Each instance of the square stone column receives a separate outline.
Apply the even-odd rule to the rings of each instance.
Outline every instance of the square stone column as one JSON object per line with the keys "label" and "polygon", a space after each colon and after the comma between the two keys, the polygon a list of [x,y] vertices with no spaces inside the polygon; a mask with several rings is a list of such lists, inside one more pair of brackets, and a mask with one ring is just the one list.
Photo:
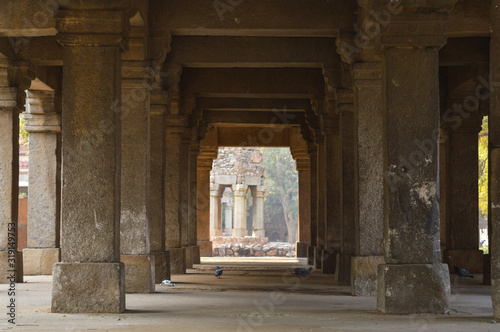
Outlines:
{"label": "square stone column", "polygon": [[185,253],[186,269],[191,269],[193,266],[193,260],[192,249],[189,244],[190,238],[190,231],[191,233],[189,216],[191,207],[189,199],[191,186],[190,183],[190,171],[189,167],[190,161],[190,153],[191,139],[192,141],[190,130],[185,128],[181,137],[180,148],[180,189],[181,233],[181,245],[184,249]]}
{"label": "square stone column", "polygon": [[59,237],[60,227],[60,148],[61,116],[54,111],[54,91],[39,91],[29,90],[27,96],[27,112],[25,116],[25,127],[29,135],[30,166],[29,179],[28,222],[27,233],[28,237],[27,246],[23,251],[23,267],[25,275],[52,275],[52,265],[60,261],[60,241]]}
{"label": "square stone column", "polygon": [[170,268],[171,274],[182,274],[186,272],[185,251],[181,243],[181,236],[182,232],[181,223],[182,219],[181,214],[181,201],[180,184],[181,180],[180,169],[180,154],[181,138],[184,127],[184,118],[176,113],[175,100],[171,100],[169,115],[167,113],[166,142],[165,185],[164,189],[165,205],[165,248],[170,254]]}
{"label": "square stone column", "polygon": [[221,198],[221,188],[219,184],[210,184],[210,204],[209,208],[210,214],[210,236],[222,236],[222,231],[221,226],[219,222],[221,219],[221,202],[220,204]]}
{"label": "square stone column", "polygon": [[200,147],[199,142],[192,143],[190,149],[189,172],[190,172],[189,179],[190,188],[189,191],[189,246],[191,247],[192,255],[192,264],[200,264],[200,248],[197,243],[198,238],[197,231],[198,208],[197,205],[198,201],[197,197],[198,191],[198,187],[197,183],[198,179],[198,156],[200,152]]}
{"label": "square stone column", "polygon": [[232,188],[234,195],[234,236],[238,237],[242,237],[247,235],[247,231],[246,226],[247,226],[246,219],[247,206],[246,205],[246,198],[248,186],[243,184],[237,184],[232,186]]}
{"label": "square stone column", "polygon": [[[378,267],[377,307],[380,312],[392,314],[444,313],[449,311],[450,281],[448,267],[441,263],[439,214],[439,152],[439,56],[438,51],[446,42],[445,31],[447,15],[456,2],[449,0],[438,4],[424,3],[407,4],[381,37],[381,41],[384,48],[383,84],[384,88],[384,173],[385,213],[384,223],[384,251],[385,263]],[[430,147],[422,152],[421,145]]]}
{"label": "square stone column", "polygon": [[384,201],[383,182],[384,178],[383,165],[383,114],[382,91],[382,64],[375,62],[361,62],[354,64],[353,69],[355,93],[354,99],[356,111],[354,120],[355,126],[355,186],[356,190],[355,211],[355,254],[351,260],[351,293],[357,296],[375,295],[377,290],[377,266],[384,263],[383,252],[384,226]]}
{"label": "square stone column", "polygon": [[[478,172],[478,134],[481,130],[482,116],[474,111],[467,119],[463,119],[459,128],[444,127],[447,136],[446,145],[446,178],[441,179],[446,182],[446,205],[441,205],[442,209],[446,209],[446,248],[444,252],[444,262],[448,263],[450,273],[454,272],[453,266],[456,265],[467,269],[472,273],[483,273],[483,251],[479,249],[479,197],[477,176]],[[475,94],[473,90],[468,93],[460,93],[451,98],[450,106],[459,101],[461,105],[466,98]]]}
{"label": "square stone column", "polygon": [[53,269],[52,312],[67,313],[85,312],[90,313],[119,313],[125,311],[125,268],[120,259],[121,135],[121,107],[116,101],[121,101],[121,53],[129,29],[124,7],[115,1],[108,11],[99,11],[91,4],[71,3],[61,7],[56,16],[57,39],[63,46],[62,155],[61,254],[61,263],[55,264]]}
{"label": "square stone column", "polygon": [[224,207],[224,218],[225,222],[224,229],[223,231],[231,236],[232,236],[233,230],[233,204],[232,202],[228,202]]}
{"label": "square stone column", "polygon": [[264,198],[265,192],[267,188],[260,186],[253,186],[251,189],[253,200],[253,209],[252,236],[258,238],[265,238],[264,221]]}
{"label": "square stone column", "polygon": [[298,172],[299,200],[299,227],[298,238],[299,240],[296,244],[296,257],[307,257],[307,249],[311,242],[311,236],[310,232],[311,224],[311,217],[310,206],[311,202],[310,193],[310,161],[308,157],[307,159],[297,159],[296,162]]}
{"label": "square stone column", "polygon": [[197,166],[198,170],[197,175],[198,179],[197,184],[197,242],[200,249],[200,257],[212,257],[212,242],[210,241],[211,229],[210,227],[211,213],[210,178],[210,173],[212,166],[213,158],[217,156],[217,149],[207,149],[203,148],[198,158],[198,162]]}
{"label": "square stone column", "polygon": [[[0,240],[0,283],[8,283],[12,282],[8,278],[11,274],[15,274],[15,282],[23,282],[22,266],[23,266],[21,254],[17,252],[17,227],[18,201],[19,137],[19,116],[17,106],[17,99],[18,89],[14,87],[9,87],[7,72],[9,64],[7,59],[0,54],[0,231],[1,235]],[[9,262],[9,258],[14,260]]]}
{"label": "square stone column", "polygon": [[150,220],[149,224],[150,254],[154,256],[155,268],[155,284],[160,283],[164,280],[170,280],[170,261],[169,254],[165,249],[165,209],[164,188],[166,139],[166,113],[168,105],[168,92],[159,89],[151,91],[150,98],[151,103],[150,108]]}
{"label": "square stone column", "polygon": [[318,192],[317,197],[317,241],[315,265],[315,269],[323,269],[326,257],[330,259],[330,265],[335,266],[334,261],[332,265],[330,254],[323,257],[323,253],[327,246],[327,214],[326,210],[327,204],[327,188],[326,163],[327,155],[325,140],[325,135],[316,135],[317,153],[318,166],[317,170],[317,188]]}
{"label": "square stone column", "polygon": [[490,247],[491,249],[491,277],[492,293],[493,313],[495,319],[500,319],[500,91],[499,87],[500,83],[500,0],[492,0],[491,13],[491,32],[490,55],[490,90],[491,94],[490,103],[489,128],[489,217],[492,227]]}
{"label": "square stone column", "polygon": [[308,142],[308,151],[310,158],[310,210],[311,212],[310,217],[311,225],[310,230],[311,238],[311,242],[307,252],[308,265],[314,265],[317,258],[316,252],[317,244],[318,222],[317,206],[318,202],[318,185],[317,187],[318,179],[318,163],[317,148],[316,143]]}
{"label": "square stone column", "polygon": [[147,61],[124,61],[122,68],[122,82],[121,153],[121,219],[120,223],[121,245],[121,261],[125,263],[126,281],[126,293],[150,293],[155,291],[155,269],[154,256],[150,255],[150,117],[150,101],[151,79]]}

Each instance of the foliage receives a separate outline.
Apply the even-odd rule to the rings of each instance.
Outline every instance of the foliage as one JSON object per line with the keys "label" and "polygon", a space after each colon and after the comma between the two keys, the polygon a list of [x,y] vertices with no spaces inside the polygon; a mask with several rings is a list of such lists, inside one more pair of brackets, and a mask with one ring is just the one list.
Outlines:
{"label": "foliage", "polygon": [[298,231],[298,174],[296,170],[296,166],[289,149],[281,148],[263,148],[264,162],[266,169],[266,184],[267,190],[265,208],[265,220],[268,221],[277,216],[278,213],[282,213],[288,230],[288,242],[293,243],[297,241]]}
{"label": "foliage", "polygon": [[479,134],[478,141],[479,149],[478,153],[479,159],[478,175],[479,201],[479,209],[480,217],[484,219],[488,219],[488,117],[484,117],[483,122],[483,130]]}
{"label": "foliage", "polygon": [[25,148],[28,148],[28,133],[25,128],[25,120],[23,115],[20,115],[19,122],[19,145],[23,145],[27,147]]}

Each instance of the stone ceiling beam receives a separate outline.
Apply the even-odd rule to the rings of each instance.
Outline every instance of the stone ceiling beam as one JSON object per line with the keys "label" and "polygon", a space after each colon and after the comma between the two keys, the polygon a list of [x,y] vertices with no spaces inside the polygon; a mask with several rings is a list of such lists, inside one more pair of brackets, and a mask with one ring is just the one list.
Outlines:
{"label": "stone ceiling beam", "polygon": [[201,0],[188,1],[182,0],[169,0],[150,2],[151,12],[155,14],[151,19],[152,24],[166,25],[173,35],[228,36],[274,36],[335,37],[339,29],[352,29],[355,22],[356,1],[321,1],[255,0],[250,1],[234,0],[205,1]]}
{"label": "stone ceiling beam", "polygon": [[209,124],[216,125],[226,124],[243,125],[251,125],[249,126],[260,125],[265,127],[269,126],[288,125],[299,125],[305,121],[305,114],[296,112],[288,114],[287,112],[263,112],[241,111],[236,112],[218,111],[203,111],[203,121],[205,121]]}
{"label": "stone ceiling beam", "polygon": [[204,68],[253,67],[296,67],[319,68],[323,66],[335,66],[337,59],[335,38],[303,38],[251,37],[223,37],[177,36],[172,39],[172,49],[168,56],[168,61],[174,63],[180,63],[183,67]]}
{"label": "stone ceiling beam", "polygon": [[448,38],[447,43],[439,52],[439,56],[440,66],[462,66],[475,63],[488,63],[489,61],[490,38]]}
{"label": "stone ceiling beam", "polygon": [[285,110],[291,112],[302,111],[311,107],[309,99],[295,99],[261,98],[257,99],[253,98],[197,98],[196,106],[206,110],[247,110],[262,111]]}
{"label": "stone ceiling beam", "polygon": [[281,98],[307,98],[324,95],[324,81],[321,69],[288,68],[255,68],[209,69],[186,68],[182,72],[180,87],[181,93],[195,94],[199,97],[223,97],[260,98],[264,97]]}

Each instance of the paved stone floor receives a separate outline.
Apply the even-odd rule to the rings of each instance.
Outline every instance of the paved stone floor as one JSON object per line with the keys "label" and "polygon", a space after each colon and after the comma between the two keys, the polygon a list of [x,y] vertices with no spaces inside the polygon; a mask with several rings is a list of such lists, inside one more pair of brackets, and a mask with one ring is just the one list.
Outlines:
{"label": "paved stone floor", "polygon": [[[500,331],[500,324],[492,323],[492,311],[489,287],[481,285],[481,274],[472,279],[458,279],[452,276],[452,311],[446,315],[418,315],[404,316],[384,315],[376,312],[376,297],[354,297],[349,295],[349,287],[332,285],[333,277],[315,273],[305,280],[295,277],[291,272],[294,267],[304,263],[296,260],[235,262],[230,260],[206,260],[186,275],[173,276],[174,287],[157,285],[157,292],[153,294],[127,294],[126,299],[127,312],[120,314],[50,314],[51,276],[27,276],[24,284],[16,284],[16,327],[7,322],[6,307],[8,303],[7,284],[0,285],[0,306],[4,312],[0,316],[0,330],[25,331],[199,331],[416,331]],[[223,277],[219,280],[212,275],[216,263],[224,269]]]}

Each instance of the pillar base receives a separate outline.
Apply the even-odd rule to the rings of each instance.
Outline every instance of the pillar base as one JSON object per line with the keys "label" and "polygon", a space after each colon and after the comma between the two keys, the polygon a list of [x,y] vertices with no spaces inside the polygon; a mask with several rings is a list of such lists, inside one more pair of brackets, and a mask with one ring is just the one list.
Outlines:
{"label": "pillar base", "polygon": [[307,254],[308,246],[310,246],[310,243],[308,242],[303,242],[297,241],[296,244],[296,257],[304,257],[304,258],[308,256]]}
{"label": "pillar base", "polygon": [[368,296],[377,294],[377,269],[379,264],[385,264],[384,256],[353,256],[351,259],[351,294],[357,296]]}
{"label": "pillar base", "polygon": [[257,238],[261,238],[265,237],[265,230],[255,230],[251,233],[253,233],[252,236]]}
{"label": "pillar base", "polygon": [[192,269],[193,267],[193,251],[191,246],[184,246],[185,256],[185,263],[186,269]]}
{"label": "pillar base", "polygon": [[335,279],[337,284],[340,285],[350,285],[351,281],[351,257],[353,256],[346,254],[337,254],[336,260]]}
{"label": "pillar base", "polygon": [[204,241],[199,241],[197,242],[200,249],[200,257],[212,257],[212,251],[213,245],[212,241],[208,241],[202,240]]}
{"label": "pillar base", "polygon": [[51,309],[52,313],[122,313],[125,309],[125,267],[123,263],[55,263],[53,270],[52,302]]}
{"label": "pillar base", "polygon": [[125,289],[126,293],[153,293],[155,290],[155,266],[154,255],[151,255],[121,255],[121,260],[125,265]]}
{"label": "pillar base", "polygon": [[199,264],[201,263],[200,258],[200,247],[197,245],[194,245],[190,246],[192,249],[192,263],[195,264]]}
{"label": "pillar base", "polygon": [[25,248],[23,251],[23,267],[24,275],[52,275],[53,264],[60,262],[60,248]]}
{"label": "pillar base", "polygon": [[183,248],[169,248],[165,250],[168,251],[170,255],[170,273],[173,274],[185,274],[186,272],[186,260],[185,255],[186,257],[185,249]]}
{"label": "pillar base", "polygon": [[447,264],[380,264],[378,270],[377,309],[383,313],[392,314],[443,314],[449,312],[450,284],[450,278]]}
{"label": "pillar base", "polygon": [[454,273],[453,265],[456,265],[460,267],[464,268],[468,270],[472,273],[483,273],[483,250],[446,250],[444,253],[444,262],[448,263],[450,273]]}
{"label": "pillar base", "polygon": [[[15,273],[15,283],[23,283],[23,257],[22,252],[17,252],[15,259],[15,264],[13,267],[8,260],[13,258],[9,256],[8,251],[0,251],[0,284],[6,284],[11,283],[10,276]],[[12,270],[17,270],[13,273]]]}
{"label": "pillar base", "polygon": [[171,279],[170,272],[170,253],[168,252],[156,252],[154,253],[150,253],[150,255],[154,256],[155,270],[155,284],[161,283],[164,280],[169,280]]}
{"label": "pillar base", "polygon": [[308,246],[307,249],[307,264],[313,266],[315,265],[316,255],[316,247],[314,246]]}
{"label": "pillar base", "polygon": [[339,250],[338,250],[331,248],[329,249],[322,249],[321,252],[321,259],[323,274],[336,274],[337,257]]}
{"label": "pillar base", "polygon": [[243,237],[247,235],[247,231],[244,229],[234,229],[233,234],[234,237]]}

